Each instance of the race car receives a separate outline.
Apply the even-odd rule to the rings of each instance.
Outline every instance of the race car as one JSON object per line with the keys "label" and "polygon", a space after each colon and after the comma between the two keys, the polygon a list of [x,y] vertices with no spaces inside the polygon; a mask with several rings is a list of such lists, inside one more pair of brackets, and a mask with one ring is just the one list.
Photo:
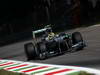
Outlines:
{"label": "race car", "polygon": [[[58,34],[54,34],[52,31],[52,28],[50,27],[46,27],[44,28],[39,30],[33,31],[32,30],[33,36],[33,41],[29,43],[27,43],[24,45],[24,49],[27,57],[27,60],[40,59],[42,60],[47,58],[60,55],[64,54],[68,52],[68,53],[70,52],[74,52],[80,50],[82,50],[85,46],[86,48],[86,45],[84,41],[80,32],[75,32],[71,34],[70,34],[63,32]],[[35,37],[36,35],[37,34],[42,32],[44,32],[44,36],[43,34],[40,39]]]}

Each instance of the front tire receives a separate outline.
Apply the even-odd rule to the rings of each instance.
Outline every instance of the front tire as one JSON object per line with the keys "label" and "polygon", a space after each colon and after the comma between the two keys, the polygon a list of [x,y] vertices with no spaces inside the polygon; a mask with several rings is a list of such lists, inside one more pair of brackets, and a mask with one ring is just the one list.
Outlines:
{"label": "front tire", "polygon": [[82,36],[80,32],[74,32],[72,35],[73,44],[75,44],[79,42],[83,42],[83,40]]}
{"label": "front tire", "polygon": [[81,46],[78,47],[77,50],[82,50],[84,47],[84,43],[83,38],[80,32],[74,32],[72,35],[72,39],[73,45],[78,44],[76,43],[82,42]]}

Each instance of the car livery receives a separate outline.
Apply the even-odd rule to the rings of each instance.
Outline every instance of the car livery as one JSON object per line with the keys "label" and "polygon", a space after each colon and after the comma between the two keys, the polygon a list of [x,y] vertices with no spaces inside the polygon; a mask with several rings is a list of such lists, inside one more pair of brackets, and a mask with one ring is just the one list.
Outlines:
{"label": "car livery", "polygon": [[[70,34],[63,32],[58,34],[54,34],[52,31],[52,28],[51,27],[47,27],[39,30],[33,31],[32,30],[33,36],[33,41],[29,43],[27,43],[24,45],[24,49],[27,56],[27,60],[31,60],[36,58],[40,59],[44,59],[54,56],[61,55],[68,52],[73,52],[78,50],[82,50],[86,45],[84,41],[80,32],[74,32],[71,34]],[[40,40],[39,41],[36,37],[36,33],[37,34],[42,32],[46,32],[44,34],[46,35],[42,35]]]}

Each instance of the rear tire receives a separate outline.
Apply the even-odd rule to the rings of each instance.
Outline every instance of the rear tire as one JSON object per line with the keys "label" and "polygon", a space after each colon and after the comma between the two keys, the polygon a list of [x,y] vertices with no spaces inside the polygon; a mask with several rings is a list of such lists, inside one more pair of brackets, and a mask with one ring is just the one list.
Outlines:
{"label": "rear tire", "polygon": [[28,43],[24,45],[24,49],[27,57],[27,60],[31,60],[35,58],[36,56],[35,46],[31,43]]}

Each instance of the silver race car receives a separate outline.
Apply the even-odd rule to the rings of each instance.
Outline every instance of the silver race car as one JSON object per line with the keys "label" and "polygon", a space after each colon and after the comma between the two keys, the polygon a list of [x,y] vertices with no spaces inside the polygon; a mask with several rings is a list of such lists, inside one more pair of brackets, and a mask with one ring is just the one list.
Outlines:
{"label": "silver race car", "polygon": [[[38,59],[44,59],[54,56],[61,55],[67,53],[74,52],[80,50],[82,50],[86,45],[84,41],[80,32],[75,32],[71,34],[65,33],[65,32],[57,34],[55,34],[52,32],[52,28],[49,26],[48,26],[44,28],[39,30],[33,31],[32,30],[33,36],[33,41],[29,43],[27,43],[24,45],[24,49],[27,57],[27,60]],[[41,33],[43,33],[44,31],[44,35],[42,35],[40,39],[38,38],[36,38],[36,34]]]}

